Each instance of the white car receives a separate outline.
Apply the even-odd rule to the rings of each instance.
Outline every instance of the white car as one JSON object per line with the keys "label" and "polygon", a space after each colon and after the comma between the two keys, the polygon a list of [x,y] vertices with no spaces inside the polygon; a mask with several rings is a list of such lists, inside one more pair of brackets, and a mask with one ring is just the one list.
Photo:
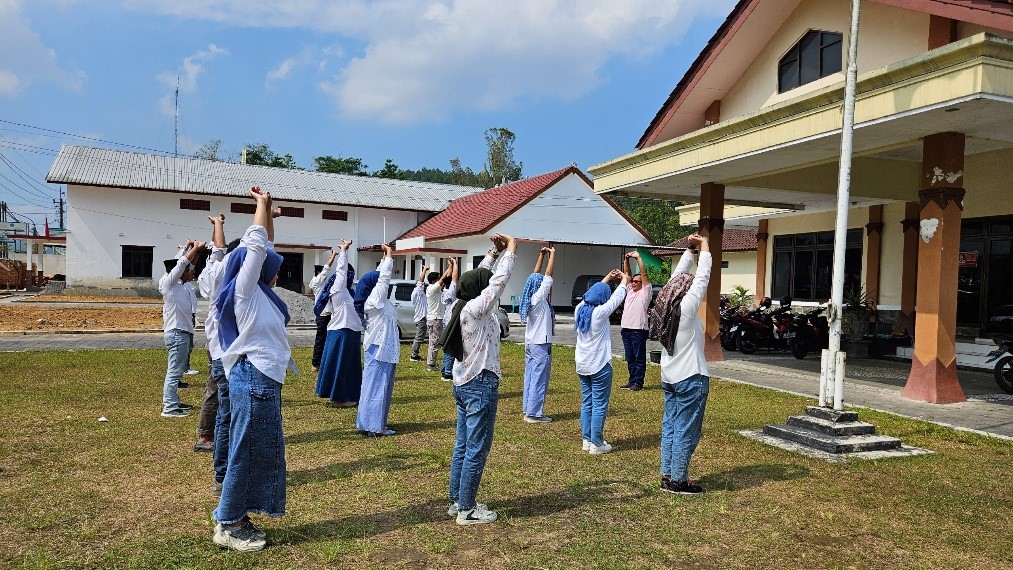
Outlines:
{"label": "white car", "polygon": [[[391,279],[388,291],[388,298],[396,308],[398,320],[399,336],[403,339],[413,339],[416,332],[416,326],[414,320],[414,307],[410,297],[416,285],[417,280],[399,280]],[[501,339],[506,339],[509,335],[510,326],[508,317],[503,307],[497,307],[497,318],[499,322]]]}

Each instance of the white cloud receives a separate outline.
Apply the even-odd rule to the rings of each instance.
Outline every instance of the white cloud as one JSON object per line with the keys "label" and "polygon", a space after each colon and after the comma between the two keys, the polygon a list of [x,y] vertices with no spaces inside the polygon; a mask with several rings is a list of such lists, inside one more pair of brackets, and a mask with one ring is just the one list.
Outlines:
{"label": "white cloud", "polygon": [[16,96],[35,81],[47,83],[73,91],[79,91],[83,86],[85,76],[83,72],[66,70],[57,61],[57,53],[43,44],[41,39],[31,28],[21,9],[22,4],[21,0],[0,0],[0,95]]}
{"label": "white cloud", "polygon": [[[508,108],[541,98],[569,101],[586,94],[607,80],[601,69],[615,59],[645,57],[678,40],[698,15],[725,16],[735,0],[517,0],[449,0],[424,2],[399,0],[125,0],[128,6],[174,16],[217,21],[233,25],[267,28],[302,28],[331,33],[363,44],[343,66],[318,84],[345,117],[394,123],[414,123],[444,120],[459,110],[495,110]],[[293,57],[270,72],[267,83],[288,77],[301,60]],[[328,64],[320,59],[317,70],[324,70]]]}
{"label": "white cloud", "polygon": [[199,50],[193,54],[185,56],[177,72],[164,72],[158,75],[158,80],[174,89],[178,78],[180,91],[191,93],[196,91],[198,87],[198,78],[204,70],[203,63],[214,59],[219,56],[229,55],[228,50],[219,47],[212,42],[206,49]]}

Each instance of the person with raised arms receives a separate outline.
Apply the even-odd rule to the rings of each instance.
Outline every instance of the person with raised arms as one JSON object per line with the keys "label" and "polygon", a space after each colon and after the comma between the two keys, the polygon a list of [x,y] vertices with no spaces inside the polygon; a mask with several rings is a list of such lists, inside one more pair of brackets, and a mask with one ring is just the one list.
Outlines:
{"label": "person with raised arms", "polygon": [[[526,281],[519,306],[519,316],[525,324],[525,363],[523,393],[523,420],[529,423],[547,423],[552,421],[551,417],[544,415],[544,406],[551,370],[552,339],[554,331],[555,317],[550,300],[553,281],[552,275],[555,261],[555,247],[544,247],[540,250],[533,272]],[[548,255],[544,275],[540,272],[543,260]]]}
{"label": "person with raised arms", "polygon": [[362,384],[357,413],[356,426],[365,437],[393,436],[396,432],[387,426],[393,391],[395,371],[400,358],[400,346],[396,311],[387,294],[393,267],[391,248],[388,244],[382,244],[384,256],[377,270],[363,275],[356,289],[355,304],[361,303],[366,320],[366,334],[363,343],[365,347],[365,364],[362,374]]}
{"label": "person with raised arms", "polygon": [[328,398],[330,405],[338,407],[354,407],[358,404],[362,382],[361,338],[363,329],[362,323],[356,312],[352,295],[355,271],[347,262],[347,252],[352,240],[342,240],[334,272],[322,289],[317,304],[323,302],[326,306],[322,312],[329,314],[325,344],[317,377],[316,393],[319,397]]}

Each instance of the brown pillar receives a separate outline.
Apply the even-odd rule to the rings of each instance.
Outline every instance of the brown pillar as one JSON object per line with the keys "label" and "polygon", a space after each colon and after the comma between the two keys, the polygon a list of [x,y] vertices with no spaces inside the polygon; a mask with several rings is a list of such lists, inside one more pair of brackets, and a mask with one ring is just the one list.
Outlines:
{"label": "brown pillar", "polygon": [[867,298],[878,305],[879,297],[882,231],[884,226],[883,221],[883,205],[874,205],[869,207],[869,222],[866,226],[867,236],[867,255],[865,291]]}
{"label": "brown pillar", "polygon": [[965,398],[957,378],[955,345],[958,266],[962,201],[965,194],[963,173],[965,136],[961,133],[946,132],[929,135],[923,139],[923,155],[920,197],[920,217],[918,259],[917,313],[915,323],[914,350],[910,374],[901,396],[933,403],[963,402]]}
{"label": "brown pillar", "polygon": [[700,315],[704,325],[704,353],[707,361],[724,361],[724,354],[720,342],[720,322],[719,318],[721,281],[722,245],[724,220],[723,216],[724,200],[724,186],[719,184],[706,183],[701,186],[701,205],[699,225],[699,231],[701,235],[708,238],[710,251],[712,256],[712,271],[705,299],[700,310]]}
{"label": "brown pillar", "polygon": [[756,252],[756,275],[754,299],[754,306],[765,294],[765,286],[767,259],[767,245],[769,236],[768,229],[768,220],[760,219],[758,226]]}
{"label": "brown pillar", "polygon": [[957,30],[957,21],[952,19],[933,15],[930,15],[928,39],[927,46],[931,50],[953,42],[958,39]]}
{"label": "brown pillar", "polygon": [[910,334],[914,333],[919,239],[919,218],[920,206],[919,202],[907,202],[905,209],[905,218],[901,221],[904,239],[904,245],[902,265],[901,300],[901,306],[900,315],[894,327],[893,333],[902,333],[906,330]]}

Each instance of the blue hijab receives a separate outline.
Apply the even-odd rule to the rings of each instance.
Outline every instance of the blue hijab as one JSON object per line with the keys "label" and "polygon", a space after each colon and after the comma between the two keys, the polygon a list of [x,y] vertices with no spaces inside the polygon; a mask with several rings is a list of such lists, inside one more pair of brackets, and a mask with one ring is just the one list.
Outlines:
{"label": "blue hijab", "polygon": [[363,326],[366,327],[367,321],[364,311],[364,304],[375,287],[379,279],[379,271],[372,271],[363,275],[360,279],[356,287],[353,297],[353,304],[357,313],[362,321]]}
{"label": "blue hijab", "polygon": [[610,298],[612,292],[610,288],[606,283],[598,282],[591,286],[583,296],[583,302],[578,308],[575,317],[575,330],[579,332],[585,333],[590,330],[592,316],[594,308],[603,304]]}
{"label": "blue hijab", "polygon": [[[223,277],[223,285],[216,301],[219,323],[218,335],[220,344],[223,350],[227,350],[239,335],[238,325],[235,312],[235,296],[236,280],[248,252],[247,247],[238,247],[229,254]],[[283,257],[272,250],[268,249],[260,273],[259,280],[257,285],[283,314],[285,325],[289,323],[290,317],[287,306],[268,284],[277,275],[283,261]]]}
{"label": "blue hijab", "polygon": [[531,308],[531,297],[537,292],[543,281],[543,274],[535,272],[531,274],[526,281],[523,289],[518,312],[522,321],[526,321],[529,312]]}

